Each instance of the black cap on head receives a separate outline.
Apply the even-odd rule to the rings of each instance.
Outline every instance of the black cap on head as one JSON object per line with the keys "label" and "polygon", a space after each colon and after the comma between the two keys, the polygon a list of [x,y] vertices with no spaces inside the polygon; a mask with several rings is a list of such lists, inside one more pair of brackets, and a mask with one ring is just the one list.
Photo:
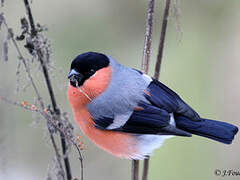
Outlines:
{"label": "black cap on head", "polygon": [[109,60],[107,56],[103,54],[94,52],[88,52],[79,55],[73,59],[68,77],[70,80],[71,85],[75,86],[73,87],[80,86],[98,70],[108,66],[109,64]]}

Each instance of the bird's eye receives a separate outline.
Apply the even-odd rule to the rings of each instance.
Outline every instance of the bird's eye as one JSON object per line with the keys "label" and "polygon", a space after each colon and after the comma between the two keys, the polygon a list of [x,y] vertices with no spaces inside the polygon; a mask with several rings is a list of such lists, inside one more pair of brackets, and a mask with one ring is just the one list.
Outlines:
{"label": "bird's eye", "polygon": [[92,68],[89,72],[90,75],[93,75],[95,72],[94,68],[93,70]]}

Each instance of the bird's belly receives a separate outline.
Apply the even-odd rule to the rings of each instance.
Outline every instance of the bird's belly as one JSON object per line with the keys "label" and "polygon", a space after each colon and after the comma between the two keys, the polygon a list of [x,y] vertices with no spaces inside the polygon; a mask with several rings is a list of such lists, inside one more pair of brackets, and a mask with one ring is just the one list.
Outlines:
{"label": "bird's belly", "polygon": [[82,131],[88,138],[98,146],[104,150],[116,156],[126,158],[134,158],[140,153],[138,147],[138,137],[135,135],[113,131],[105,130],[101,130],[96,128],[90,114],[87,109],[88,108],[82,108],[77,111],[74,111],[75,120]]}

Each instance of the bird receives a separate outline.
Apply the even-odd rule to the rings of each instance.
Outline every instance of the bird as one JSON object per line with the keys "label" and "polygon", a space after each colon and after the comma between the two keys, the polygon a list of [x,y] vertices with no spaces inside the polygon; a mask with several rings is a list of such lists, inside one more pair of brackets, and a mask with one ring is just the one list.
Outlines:
{"label": "bird", "polygon": [[100,148],[117,157],[137,160],[141,160],[150,156],[154,150],[160,147],[166,139],[176,136],[191,137],[192,134],[204,137],[226,144],[231,144],[238,131],[238,127],[229,123],[202,118],[200,115],[181,99],[179,95],[162,83],[138,70],[122,65],[111,57],[102,53],[92,52],[86,52],[75,57],[72,61],[68,78],[68,86],[67,95],[69,103],[72,108],[74,118],[81,131],[94,143]]}

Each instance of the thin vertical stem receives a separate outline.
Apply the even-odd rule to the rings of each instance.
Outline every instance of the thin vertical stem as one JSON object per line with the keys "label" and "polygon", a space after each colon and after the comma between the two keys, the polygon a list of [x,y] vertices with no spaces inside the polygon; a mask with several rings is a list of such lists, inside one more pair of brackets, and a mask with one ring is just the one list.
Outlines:
{"label": "thin vertical stem", "polygon": [[[29,79],[32,86],[39,102],[42,110],[44,109],[44,104],[41,97],[36,85],[32,77],[29,67],[27,65],[26,60],[23,56],[17,44],[16,40],[12,37],[11,38],[11,39],[16,49],[20,59],[23,63]],[[51,132],[49,128],[48,129],[49,133],[52,144],[55,152],[58,163],[62,172],[61,175],[64,180],[65,178],[64,171],[61,162],[61,157],[58,150],[54,137]],[[3,22],[8,30],[9,30],[8,26],[4,18]]]}
{"label": "thin vertical stem", "polygon": [[161,64],[162,60],[163,52],[164,45],[166,32],[168,20],[170,4],[171,0],[166,0],[165,8],[164,13],[162,24],[160,38],[158,50],[157,60],[155,66],[155,70],[154,77],[155,79],[159,79]]}
{"label": "thin vertical stem", "polygon": [[[146,28],[145,37],[143,53],[141,69],[142,71],[143,72],[147,74],[148,73],[150,58],[151,52],[152,40],[153,26],[154,12],[154,8],[155,0],[149,0],[148,3],[148,9],[146,21]],[[143,175],[145,179],[146,180],[147,180],[148,171],[149,161],[149,157],[147,161],[144,160],[144,164]]]}
{"label": "thin vertical stem", "polygon": [[132,180],[138,180],[139,178],[139,160],[132,160]]}
{"label": "thin vertical stem", "polygon": [[[159,45],[158,50],[157,60],[155,66],[155,70],[154,77],[155,79],[159,79],[161,65],[163,52],[164,45],[166,33],[167,26],[169,13],[170,4],[171,0],[166,0],[165,8],[163,18],[161,30]],[[149,163],[150,157],[144,160],[144,168],[142,180],[147,180],[148,171],[149,167]]]}
{"label": "thin vertical stem", "polygon": [[31,28],[31,35],[34,36],[38,33],[37,32],[35,26],[34,21],[31,10],[28,0],[24,0],[24,2],[28,16]]}
{"label": "thin vertical stem", "polygon": [[[153,28],[154,10],[154,6],[155,0],[148,0],[148,9],[146,23],[146,28],[144,44],[143,53],[142,62],[141,71],[147,74],[148,72],[150,59],[152,43],[152,36]],[[148,168],[149,158],[146,162],[144,159],[144,164],[143,175],[145,178],[145,180],[147,180]],[[134,165],[134,160],[133,163]]]}
{"label": "thin vertical stem", "polygon": [[[48,72],[48,70],[45,64],[43,58],[43,54],[42,56],[41,51],[37,51],[38,58],[40,62],[42,67],[45,80],[47,86],[51,101],[55,117],[55,118],[60,119],[60,111],[57,106],[56,100],[52,86]],[[72,179],[72,176],[71,169],[68,156],[66,154],[67,149],[65,136],[64,135],[63,133],[60,133],[60,139],[62,148],[63,156],[65,167],[67,179],[70,180]],[[32,14],[30,6],[28,0],[24,0],[24,2],[28,16],[31,28],[31,36],[34,37],[36,36],[37,38],[37,33]]]}
{"label": "thin vertical stem", "polygon": [[146,22],[146,28],[145,37],[143,53],[142,62],[142,66],[141,64],[142,70],[145,74],[146,73],[148,72],[150,59],[151,52],[152,36],[153,28],[154,10],[154,6],[155,0],[149,0],[148,3],[148,10]]}
{"label": "thin vertical stem", "polygon": [[149,163],[150,157],[146,157],[148,158],[144,159],[144,163],[143,170],[142,180],[147,180],[149,167]]}

